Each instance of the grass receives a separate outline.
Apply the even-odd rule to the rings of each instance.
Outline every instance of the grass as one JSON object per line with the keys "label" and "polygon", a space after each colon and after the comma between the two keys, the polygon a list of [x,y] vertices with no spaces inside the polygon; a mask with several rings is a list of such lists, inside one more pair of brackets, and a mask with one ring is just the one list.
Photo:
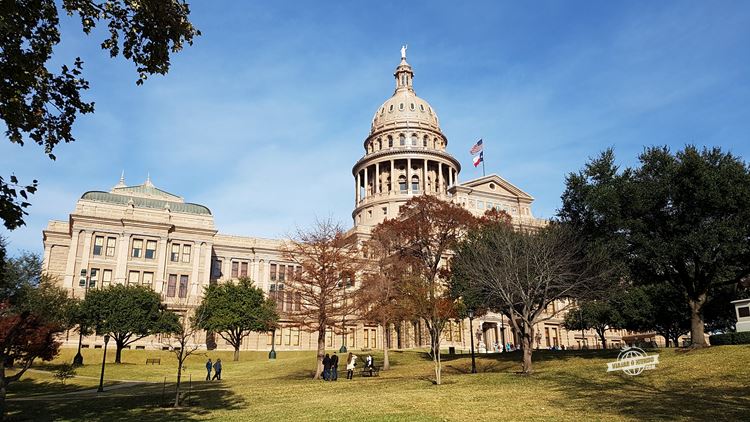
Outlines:
{"label": "grass", "polygon": [[[380,378],[359,378],[349,381],[342,375],[337,383],[312,381],[310,368],[314,361],[314,352],[279,352],[277,361],[268,362],[266,352],[243,352],[240,362],[232,362],[231,352],[209,352],[211,359],[221,358],[224,365],[223,382],[205,382],[204,355],[193,356],[186,364],[185,382],[192,378],[191,405],[178,409],[162,407],[161,403],[173,397],[176,360],[168,352],[125,350],[121,365],[107,364],[106,380],[146,380],[154,383],[114,390],[104,396],[86,395],[31,401],[9,401],[8,406],[10,420],[119,420],[129,418],[147,418],[151,420],[274,420],[314,421],[327,420],[356,421],[383,420],[391,421],[567,420],[735,420],[746,419],[750,406],[750,346],[721,346],[682,353],[668,348],[659,350],[660,362],[657,369],[634,376],[605,372],[606,363],[615,359],[618,351],[598,351],[534,352],[535,375],[518,376],[520,355],[481,355],[477,360],[479,374],[470,374],[469,355],[444,356],[443,386],[432,384],[432,362],[425,353],[417,351],[392,352],[392,371],[382,372]],[[102,350],[84,350],[86,365],[78,369],[79,377],[69,380],[64,388],[46,372],[34,372],[9,388],[9,397],[14,398],[92,388],[98,384]],[[75,350],[64,349],[59,359],[36,369],[54,370],[56,365],[71,360]],[[146,357],[161,357],[162,365],[145,365]],[[381,354],[375,354],[376,363],[382,363]],[[164,376],[168,382],[163,400]]]}

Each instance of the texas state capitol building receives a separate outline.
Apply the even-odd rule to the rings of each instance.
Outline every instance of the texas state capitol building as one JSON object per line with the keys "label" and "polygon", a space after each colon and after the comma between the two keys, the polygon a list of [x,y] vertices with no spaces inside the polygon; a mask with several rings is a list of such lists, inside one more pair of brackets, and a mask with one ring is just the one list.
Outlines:
{"label": "texas state capitol building", "polygon": [[[269,295],[275,297],[282,313],[282,323],[275,336],[277,350],[303,350],[316,348],[316,336],[284,322],[283,311],[295,307],[294,293],[282,287],[286,278],[294,269],[290,263],[284,262],[281,250],[284,241],[218,233],[211,210],[206,206],[186,202],[183,198],[158,188],[148,178],[143,184],[128,186],[123,177],[110,191],[90,191],[83,194],[66,221],[51,220],[44,232],[44,269],[75,297],[86,295],[86,281],[81,275],[85,269],[95,289],[116,283],[139,284],[154,288],[171,309],[185,311],[200,304],[203,288],[213,283],[229,282],[240,277],[249,277]],[[402,49],[402,58],[394,74],[396,82],[395,92],[375,111],[370,132],[363,142],[365,154],[353,166],[355,205],[352,215],[354,226],[348,233],[362,242],[374,226],[388,218],[397,216],[400,206],[415,195],[434,195],[461,205],[477,216],[492,208],[506,211],[519,228],[539,227],[547,223],[533,216],[531,196],[496,174],[459,183],[460,163],[446,149],[449,141],[440,128],[437,113],[428,102],[416,95],[413,86],[414,73]],[[562,319],[561,315],[536,326],[538,347],[598,345],[594,332],[570,332],[561,327]],[[503,329],[506,342],[519,344],[507,322],[498,315],[490,314],[473,322],[476,334],[488,347],[501,340]],[[391,348],[409,348],[429,345],[429,332],[417,321],[400,323],[391,333]],[[358,322],[347,326],[346,347],[357,349],[380,348],[382,327]],[[469,323],[465,320],[449,324],[444,331],[443,346],[467,350],[470,346]],[[271,344],[271,333],[252,333],[242,344],[242,350],[268,350]],[[133,348],[161,349],[167,346],[158,335],[135,342]],[[343,337],[329,329],[327,348],[340,348]],[[99,335],[84,338],[83,347],[101,347],[103,340]],[[623,332],[612,332],[609,343],[617,347]],[[77,345],[77,335],[71,331],[65,338],[67,345]],[[217,336],[216,348],[229,348],[225,341]]]}

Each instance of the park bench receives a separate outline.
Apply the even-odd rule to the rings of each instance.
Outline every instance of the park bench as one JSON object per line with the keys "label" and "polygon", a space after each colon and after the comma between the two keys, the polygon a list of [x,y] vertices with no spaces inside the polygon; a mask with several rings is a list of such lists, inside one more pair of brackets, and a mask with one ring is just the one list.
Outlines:
{"label": "park bench", "polygon": [[363,377],[375,377],[379,376],[379,367],[375,366],[368,368],[363,366],[359,374]]}
{"label": "park bench", "polygon": [[146,365],[151,364],[153,365],[158,364],[160,365],[160,358],[147,358],[146,361]]}

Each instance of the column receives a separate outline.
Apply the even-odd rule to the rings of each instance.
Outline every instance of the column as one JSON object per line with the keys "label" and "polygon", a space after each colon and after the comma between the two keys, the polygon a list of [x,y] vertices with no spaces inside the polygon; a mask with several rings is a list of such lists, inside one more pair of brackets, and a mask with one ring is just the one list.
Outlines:
{"label": "column", "polygon": [[230,259],[228,256],[224,256],[220,259],[222,260],[222,264],[221,273],[222,273],[221,280],[226,281],[230,279],[231,275],[231,264]]}
{"label": "column", "polygon": [[366,166],[364,169],[364,199],[368,198],[369,197],[368,186],[368,169]]}
{"label": "column", "polygon": [[406,179],[407,189],[407,194],[411,194],[412,193],[411,186],[411,159],[407,157]]}
{"label": "column", "polygon": [[439,194],[441,195],[445,193],[443,178],[443,171],[442,173],[443,164],[439,162],[438,163],[438,186]]}
{"label": "column", "polygon": [[355,194],[356,200],[355,205],[357,205],[360,201],[360,172],[358,171],[356,175],[356,181]]}
{"label": "column", "polygon": [[212,250],[213,246],[212,243],[204,243],[202,248],[205,248],[204,258],[203,265],[203,275],[201,278],[200,284],[203,286],[207,286],[210,284],[210,280],[212,268]]}
{"label": "column", "polygon": [[395,193],[396,189],[395,163],[393,159],[391,159],[390,162],[390,192],[391,194]]}
{"label": "column", "polygon": [[124,284],[125,282],[127,262],[128,258],[129,242],[131,234],[123,232],[120,237],[118,244],[117,255],[117,263],[116,265],[114,282],[120,284]]}
{"label": "column", "polygon": [[381,176],[379,166],[379,162],[376,162],[375,167],[375,193],[379,195],[381,194]]}
{"label": "column", "polygon": [[426,158],[423,162],[423,180],[422,184],[423,188],[423,193],[428,193],[428,183],[427,178],[428,170],[427,172],[428,165],[428,161]]}
{"label": "column", "polygon": [[189,287],[188,294],[186,300],[188,303],[193,298],[197,297],[198,291],[199,281],[199,266],[203,253],[203,243],[199,244],[200,243],[195,242],[192,247],[193,254],[192,259],[192,268],[191,275],[189,279]]}
{"label": "column", "polygon": [[160,293],[164,292],[164,286],[167,261],[168,257],[167,253],[168,243],[166,237],[163,237],[159,240],[158,251],[157,272],[154,286],[154,290]]}
{"label": "column", "polygon": [[79,231],[74,230],[71,238],[65,272],[64,285],[73,288],[75,287],[74,283],[75,277],[74,270],[75,272],[75,263],[78,249],[79,237]]}

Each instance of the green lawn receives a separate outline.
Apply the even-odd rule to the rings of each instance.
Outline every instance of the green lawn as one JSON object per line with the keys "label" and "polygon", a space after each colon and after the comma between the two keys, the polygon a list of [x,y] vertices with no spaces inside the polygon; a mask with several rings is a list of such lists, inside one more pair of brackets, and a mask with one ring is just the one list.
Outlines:
{"label": "green lawn", "polygon": [[[340,379],[336,384],[310,380],[310,368],[314,361],[313,352],[279,352],[277,361],[269,362],[265,352],[243,352],[240,362],[232,362],[231,352],[210,352],[210,358],[220,357],[224,364],[223,382],[203,382],[205,355],[194,356],[187,364],[185,382],[192,376],[191,406],[179,409],[161,407],[162,397],[172,398],[177,364],[169,352],[125,350],[122,365],[107,364],[107,385],[117,385],[114,381],[145,380],[154,383],[113,390],[105,396],[85,394],[7,403],[11,420],[115,420],[139,418],[146,420],[261,420],[308,421],[334,420],[349,421],[374,420],[402,421],[567,420],[748,420],[750,403],[750,346],[720,346],[704,350],[679,352],[669,349],[658,350],[660,361],[657,369],[635,376],[605,372],[607,362],[614,360],[618,351],[534,352],[536,374],[528,377],[517,375],[519,355],[485,355],[477,359],[480,374],[469,374],[471,360],[468,355],[444,358],[444,385],[436,386],[432,383],[432,363],[422,351],[391,352],[393,369],[377,378]],[[10,387],[9,398],[58,393],[97,387],[102,350],[84,350],[86,365],[78,370],[80,377],[69,380],[64,388],[47,373],[34,372]],[[54,364],[71,360],[75,350],[66,349],[57,361],[36,368],[54,370]],[[145,365],[146,357],[161,357],[162,365]],[[377,364],[382,362],[381,354],[375,354]]]}

